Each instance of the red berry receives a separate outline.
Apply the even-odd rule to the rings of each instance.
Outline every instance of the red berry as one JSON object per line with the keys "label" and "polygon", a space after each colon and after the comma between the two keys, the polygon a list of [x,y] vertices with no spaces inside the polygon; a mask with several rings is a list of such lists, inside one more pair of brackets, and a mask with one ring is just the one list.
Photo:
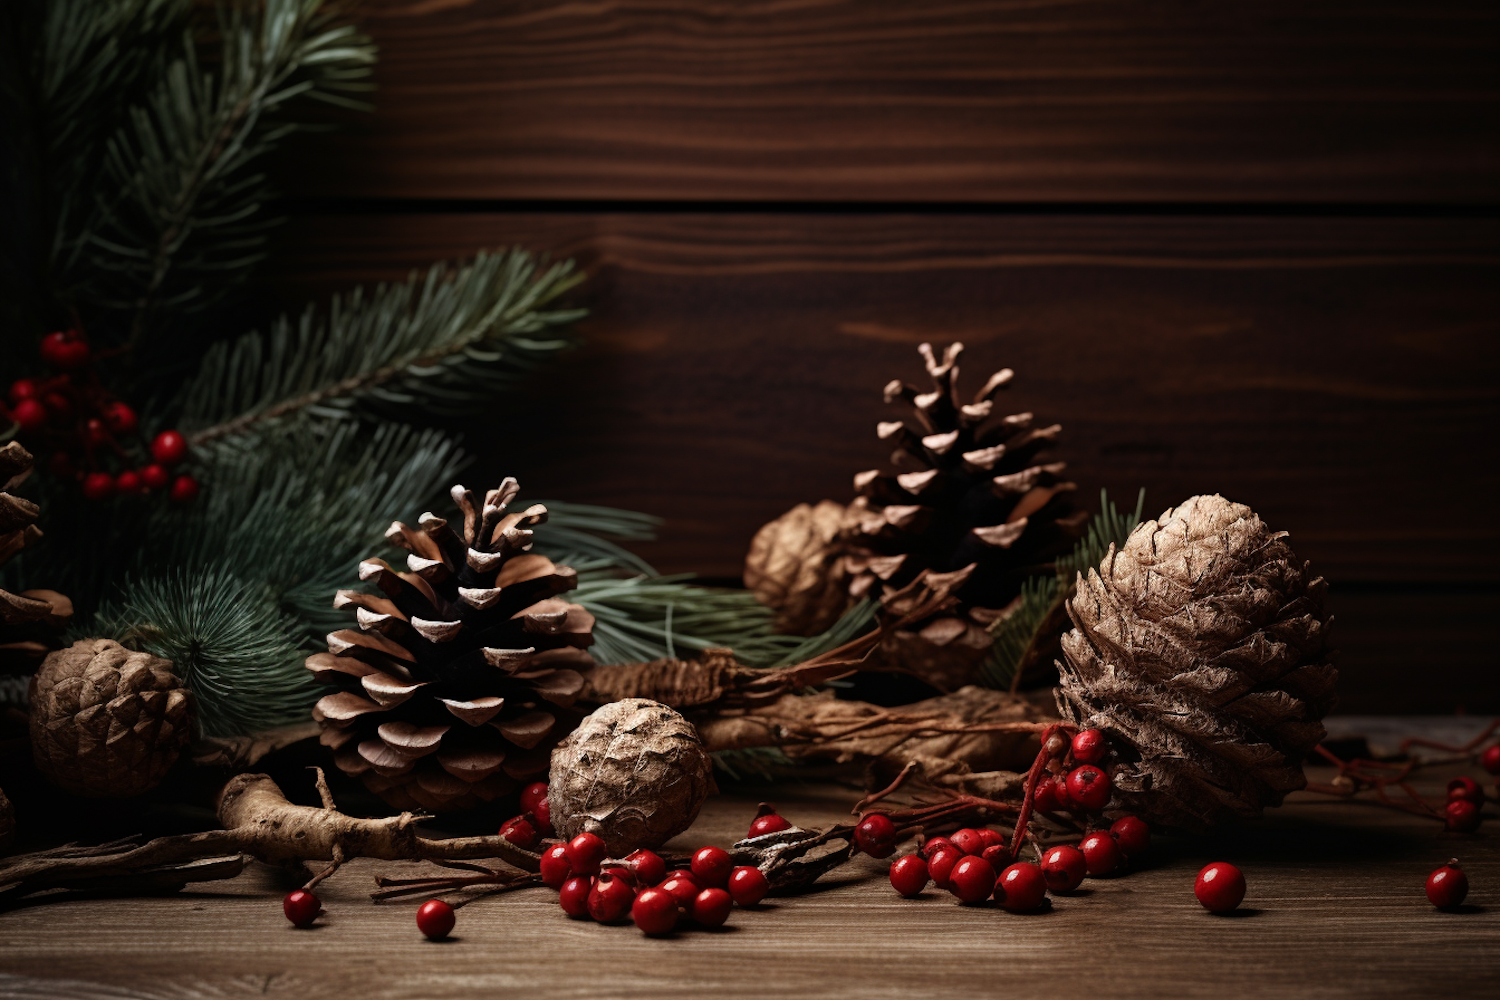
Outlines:
{"label": "red berry", "polygon": [[994,846],[1004,846],[1005,842],[1004,835],[998,831],[987,827],[977,830],[985,850]]}
{"label": "red berry", "polygon": [[670,893],[660,888],[645,888],[635,898],[631,907],[631,917],[636,926],[644,933],[651,936],[668,935],[675,927],[678,916],[678,903]]}
{"label": "red berry", "polygon": [[1066,784],[1069,801],[1085,811],[1098,811],[1106,805],[1110,796],[1110,782],[1104,772],[1095,766],[1085,764],[1074,769],[1068,776]]}
{"label": "red berry", "polygon": [[552,836],[555,832],[552,826],[550,816],[550,806],[547,799],[543,798],[530,813],[534,825],[541,836]]}
{"label": "red berry", "polygon": [[114,478],[107,473],[101,472],[93,472],[84,477],[82,489],[86,498],[92,501],[101,501],[109,498],[114,493],[115,485]]}
{"label": "red berry", "polygon": [[528,785],[520,792],[519,804],[523,813],[535,813],[539,803],[546,800],[548,793],[548,783],[539,781]]}
{"label": "red berry", "polygon": [[545,885],[554,888],[560,888],[571,876],[571,868],[567,856],[567,847],[563,844],[557,844],[548,848],[542,855],[540,865],[540,874]]}
{"label": "red berry", "polygon": [[133,409],[123,402],[117,400],[106,404],[102,411],[105,420],[110,430],[117,434],[129,434],[134,432],[138,425],[138,419]]}
{"label": "red berry", "polygon": [[85,438],[89,445],[97,447],[106,444],[111,440],[111,436],[103,420],[95,417],[87,420],[85,424]]}
{"label": "red berry", "polygon": [[58,424],[68,424],[73,420],[75,413],[72,401],[65,394],[58,392],[47,392],[42,400],[51,419]]}
{"label": "red berry", "polygon": [[949,838],[940,836],[929,839],[924,842],[919,852],[924,858],[929,859],[940,849],[946,849],[952,851],[957,850],[951,842]]}
{"label": "red berry", "polygon": [[705,846],[694,853],[690,863],[692,874],[702,887],[709,888],[724,888],[734,865],[729,853],[721,848],[713,846]]}
{"label": "red berry", "polygon": [[728,917],[733,904],[732,896],[723,888],[705,888],[692,901],[691,912],[694,920],[705,927],[718,927],[724,924]]}
{"label": "red berry", "polygon": [[1118,868],[1122,860],[1122,852],[1115,838],[1107,833],[1096,832],[1088,835],[1078,844],[1078,849],[1084,856],[1088,875],[1097,877],[1110,874]]}
{"label": "red berry", "polygon": [[1096,764],[1103,760],[1109,749],[1107,739],[1102,731],[1095,729],[1082,730],[1072,738],[1071,751],[1074,760],[1081,764]]}
{"label": "red berry", "polygon": [[1041,866],[1041,871],[1048,888],[1055,892],[1070,892],[1078,887],[1087,873],[1087,863],[1084,854],[1075,847],[1065,845],[1051,848],[1044,854]]}
{"label": "red berry", "polygon": [[184,436],[176,430],[166,430],[156,436],[150,447],[151,454],[156,461],[167,466],[172,466],[181,462],[186,456],[188,448],[187,442]]}
{"label": "red berry", "polygon": [[1484,790],[1474,779],[1464,776],[1453,778],[1447,785],[1447,801],[1465,800],[1480,805],[1484,800]]}
{"label": "red berry", "polygon": [[425,901],[417,911],[416,921],[419,931],[430,940],[439,940],[447,937],[454,928],[456,921],[455,909],[447,902],[437,899]]}
{"label": "red berry", "polygon": [[1046,895],[1048,884],[1043,872],[1037,865],[1030,863],[1017,863],[1009,866],[1003,871],[993,887],[994,898],[1008,912],[1030,912],[1040,907]]}
{"label": "red berry", "polygon": [[1482,767],[1489,773],[1493,775],[1500,775],[1500,743],[1489,747],[1480,754],[1479,761]]}
{"label": "red berry", "polygon": [[856,827],[854,833],[855,842],[860,850],[876,858],[889,857],[894,851],[897,831],[894,822],[885,813],[872,813],[863,818]]}
{"label": "red berry", "polygon": [[1035,791],[1033,802],[1035,810],[1042,812],[1057,812],[1066,806],[1059,798],[1059,790],[1061,783],[1054,778],[1048,777],[1038,781]]}
{"label": "red berry", "polygon": [[128,495],[138,494],[143,491],[143,485],[139,473],[133,470],[125,470],[118,474],[115,480],[115,487],[118,493]]}
{"label": "red berry", "polygon": [[165,488],[170,480],[170,475],[163,465],[153,463],[142,468],[140,474],[146,488],[153,491]]}
{"label": "red berry", "polygon": [[1434,907],[1450,908],[1459,906],[1465,898],[1469,887],[1466,873],[1459,867],[1457,859],[1451,859],[1448,863],[1432,872],[1427,879],[1425,888],[1427,897]]}
{"label": "red berry", "polygon": [[921,893],[926,887],[929,881],[928,863],[917,854],[902,856],[891,864],[889,875],[892,885],[901,896],[911,898]]}
{"label": "red berry", "polygon": [[1002,843],[985,847],[980,856],[991,864],[998,872],[1011,862],[1009,851]]}
{"label": "red berry", "polygon": [[585,918],[589,916],[589,908],[588,903],[595,879],[591,876],[584,875],[569,878],[559,889],[559,902],[561,907],[568,916],[575,918]]}
{"label": "red berry", "polygon": [[938,888],[946,890],[951,887],[951,874],[957,863],[965,857],[955,849],[948,848],[937,851],[928,858],[928,872],[934,883]]}
{"label": "red berry", "polygon": [[76,370],[87,365],[91,357],[91,350],[86,340],[79,331],[71,329],[63,331],[57,331],[47,334],[41,341],[39,352],[44,361],[55,368],[66,371]]}
{"label": "red berry", "polygon": [[769,882],[759,868],[752,866],[739,866],[734,869],[729,878],[728,891],[736,905],[743,907],[755,906],[763,900],[769,891]]}
{"label": "red berry", "polygon": [[988,898],[994,892],[996,881],[996,874],[993,866],[981,857],[969,856],[963,858],[953,867],[950,877],[950,890],[961,902],[972,904]]}
{"label": "red berry", "polygon": [[192,476],[183,475],[177,477],[172,483],[169,493],[170,498],[174,503],[185,504],[192,502],[199,495],[199,485]]}
{"label": "red berry", "polygon": [[659,888],[669,893],[678,905],[686,909],[691,907],[692,903],[702,888],[689,873],[680,871],[669,874],[660,884]]}
{"label": "red berry", "polygon": [[539,835],[532,824],[525,815],[519,815],[506,821],[499,829],[499,836],[524,850],[534,850],[539,840]]}
{"label": "red berry", "polygon": [[567,855],[570,866],[575,873],[582,875],[594,875],[598,873],[600,863],[606,856],[606,846],[601,838],[592,833],[585,832],[577,835],[567,845]]}
{"label": "red berry", "polygon": [[48,411],[43,404],[34,399],[26,398],[15,404],[11,411],[12,418],[23,430],[34,431],[44,426],[48,419]]}
{"label": "red berry", "polygon": [[311,925],[321,912],[321,903],[318,897],[310,891],[296,890],[284,897],[283,910],[286,917],[295,927],[305,928]]}
{"label": "red berry", "polygon": [[610,874],[602,874],[595,881],[588,896],[587,905],[589,914],[595,921],[608,924],[623,920],[630,910],[635,897],[635,890],[627,880]]}
{"label": "red berry", "polygon": [[8,394],[9,401],[13,405],[17,404],[23,400],[36,398],[41,391],[35,380],[23,378],[17,380],[11,384]]}
{"label": "red berry", "polygon": [[664,860],[658,855],[650,850],[640,849],[627,856],[624,860],[625,865],[639,884],[643,886],[653,886],[661,882],[665,877],[667,872]]}
{"label": "red berry", "polygon": [[953,846],[965,855],[977,856],[981,854],[986,844],[978,831],[971,828],[962,828],[950,835],[949,839]]}
{"label": "red berry", "polygon": [[1216,862],[1203,867],[1195,882],[1194,893],[1200,903],[1211,912],[1222,913],[1235,909],[1245,897],[1246,885],[1243,875],[1236,866],[1224,862]]}
{"label": "red berry", "polygon": [[1150,843],[1150,830],[1148,824],[1136,816],[1126,815],[1115,821],[1110,827],[1110,831],[1116,838],[1122,850],[1127,857],[1137,857],[1144,854]]}
{"label": "red berry", "polygon": [[792,825],[788,820],[776,813],[772,812],[756,817],[751,823],[746,838],[752,838],[789,829]]}
{"label": "red berry", "polygon": [[1445,823],[1447,831],[1465,833],[1472,832],[1478,828],[1481,818],[1479,808],[1475,803],[1467,800],[1459,799],[1448,802],[1445,811]]}

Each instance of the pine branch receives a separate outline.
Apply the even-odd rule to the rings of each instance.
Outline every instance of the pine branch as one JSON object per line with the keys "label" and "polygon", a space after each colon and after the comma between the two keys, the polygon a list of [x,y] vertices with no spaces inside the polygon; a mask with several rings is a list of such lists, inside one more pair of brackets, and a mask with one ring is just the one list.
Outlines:
{"label": "pine branch", "polygon": [[311,306],[295,324],[282,317],[267,334],[251,333],[211,349],[185,392],[181,424],[195,448],[214,446],[262,426],[301,416],[334,419],[346,417],[358,406],[421,408],[424,413],[458,410],[492,400],[496,391],[542,356],[568,345],[562,337],[535,338],[581,317],[581,311],[549,308],[582,279],[569,261],[544,267],[536,257],[518,249],[496,254],[481,253],[472,263],[453,269],[436,264],[425,277],[333,299],[325,319]]}

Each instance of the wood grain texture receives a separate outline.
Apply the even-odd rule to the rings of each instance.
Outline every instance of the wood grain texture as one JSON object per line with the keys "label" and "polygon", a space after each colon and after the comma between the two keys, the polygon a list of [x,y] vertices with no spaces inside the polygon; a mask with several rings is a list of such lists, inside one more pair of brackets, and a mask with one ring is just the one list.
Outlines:
{"label": "wood grain texture", "polygon": [[1125,5],[1094,0],[937,0],[920,4],[890,0],[623,0],[606,3],[476,0],[379,0],[365,5],[364,23],[381,47],[377,114],[324,141],[286,175],[294,193],[325,196],[969,202],[1060,201],[1167,201],[1495,202],[1500,193],[1499,8],[1470,0],[1425,3],[1153,0]]}
{"label": "wood grain texture", "polygon": [[[396,864],[354,863],[318,889],[329,914],[314,931],[294,931],[278,912],[290,878],[260,865],[232,882],[167,899],[75,901],[0,913],[0,999],[67,997],[76,1000],[234,1000],[241,997],[359,996],[374,1000],[492,995],[570,998],[813,996],[836,998],[989,995],[1054,998],[1063,971],[1069,991],[1102,996],[1390,998],[1432,994],[1436,976],[1445,995],[1486,996],[1500,988],[1493,944],[1500,931],[1500,852],[1493,837],[1445,835],[1414,817],[1298,795],[1259,823],[1209,839],[1157,838],[1145,869],[1122,878],[1088,881],[1078,894],[1058,898],[1050,912],[1030,917],[959,905],[933,888],[910,902],[891,892],[881,863],[863,857],[811,893],[735,914],[722,931],[687,931],[667,940],[647,940],[633,928],[569,921],[546,889],[481,900],[460,909],[455,942],[424,942],[413,928],[414,903],[372,906],[366,897],[373,871],[408,873]],[[1246,872],[1249,894],[1237,917],[1213,917],[1194,901],[1191,882],[1203,863],[1228,859]],[[761,791],[713,798],[681,847],[730,842],[742,834]],[[855,795],[834,786],[779,787],[776,800],[785,813],[805,825],[838,820]],[[1473,884],[1465,912],[1436,912],[1422,896],[1426,874],[1456,852]]]}

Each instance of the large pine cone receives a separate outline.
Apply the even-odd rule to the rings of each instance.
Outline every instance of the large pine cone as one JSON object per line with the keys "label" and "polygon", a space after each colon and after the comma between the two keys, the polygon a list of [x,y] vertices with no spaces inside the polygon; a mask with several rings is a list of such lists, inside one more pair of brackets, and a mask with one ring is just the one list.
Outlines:
{"label": "large pine cone", "polygon": [[[61,594],[46,590],[28,590],[17,594],[0,589],[0,670],[28,670],[58,644],[55,639],[73,612],[72,603]],[[33,457],[18,442],[12,441],[0,448],[0,565],[41,538],[42,533],[35,523],[40,513],[36,504],[7,492],[28,478],[33,466]]]}
{"label": "large pine cone", "polygon": [[385,596],[340,590],[334,606],[356,608],[359,630],[341,630],[328,635],[329,652],[311,655],[306,664],[320,679],[343,688],[319,700],[313,714],[323,727],[322,742],[336,750],[335,762],[397,808],[439,811],[466,808],[495,798],[547,772],[552,747],[578,720],[570,713],[593,662],[585,647],[592,644],[593,617],[583,607],[554,598],[577,585],[576,572],[531,552],[532,526],[546,521],[546,508],[536,504],[519,513],[504,513],[520,491],[515,479],[507,479],[480,502],[473,492],[456,485],[451,493],[464,515],[462,537],[434,514],[424,513],[416,530],[396,521],[385,537],[407,550],[408,573],[395,571],[382,559],[361,562],[360,578],[377,586]]}
{"label": "large pine cone", "polygon": [[1058,705],[1062,717],[1080,726],[1105,730],[1122,759],[1112,776],[1120,804],[1156,824],[1197,831],[1240,817],[1252,817],[1305,785],[1302,759],[1326,734],[1320,722],[1336,701],[1323,578],[1314,576],[1286,543],[1287,532],[1271,532],[1251,509],[1216,495],[1195,497],[1134,529],[1121,551],[1110,550],[1098,569],[1081,580],[1068,608],[1075,628],[1064,637]]}
{"label": "large pine cone", "polygon": [[158,785],[192,738],[192,695],[173,674],[171,662],[144,652],[132,651],[109,639],[85,639],[47,656],[31,683],[30,729],[34,758],[39,770],[53,783],[74,794],[105,798],[129,797]]}
{"label": "large pine cone", "polygon": [[[1074,484],[1063,480],[1064,462],[1046,462],[1041,455],[1060,436],[1061,425],[1037,427],[1032,413],[997,415],[994,398],[1014,377],[1010,368],[992,374],[969,401],[960,397],[957,385],[962,343],[953,343],[939,361],[928,343],[919,348],[934,387],[929,393],[895,380],[885,387],[886,403],[902,401],[911,406],[911,419],[878,423],[877,437],[895,448],[890,461],[901,472],[862,471],[853,478],[857,496],[849,507],[834,549],[846,596],[835,603],[838,612],[868,594],[888,600],[924,571],[955,575],[961,604],[952,612],[890,636],[883,656],[949,691],[974,680],[991,647],[987,627],[1018,594],[1025,579],[1071,548],[1088,517],[1070,504]],[[809,633],[829,618],[790,615],[807,623]],[[827,548],[812,548],[810,558],[830,562]],[[756,552],[758,563],[775,563],[773,554]],[[804,587],[787,591],[794,595],[812,590]],[[887,605],[897,615],[908,609]]]}

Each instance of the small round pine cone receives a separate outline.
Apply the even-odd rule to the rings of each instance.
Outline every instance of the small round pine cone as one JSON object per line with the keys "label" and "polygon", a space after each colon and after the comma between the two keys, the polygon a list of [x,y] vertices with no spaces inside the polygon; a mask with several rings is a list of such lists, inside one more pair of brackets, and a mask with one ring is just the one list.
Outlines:
{"label": "small round pine cone", "polygon": [[31,683],[31,737],[35,761],[40,771],[57,786],[79,795],[118,799],[145,792],[160,782],[192,737],[192,695],[171,671],[172,662],[143,652],[130,651],[111,639],[85,639],[47,656]]}
{"label": "small round pine cone", "polygon": [[812,636],[829,628],[850,604],[843,562],[845,548],[839,537],[848,524],[848,507],[827,499],[815,505],[801,503],[761,528],[753,538],[744,567],[744,584],[760,602],[776,611],[775,630],[781,633]]}
{"label": "small round pine cone", "polygon": [[691,826],[707,796],[715,790],[711,761],[695,728],[680,714],[659,702],[633,698],[607,704],[585,718],[578,728],[559,744],[552,754],[548,795],[552,824],[565,840],[587,831],[602,837],[611,856],[621,857],[638,848],[656,848]]}
{"label": "small round pine cone", "polygon": [[1122,759],[1112,775],[1118,804],[1155,824],[1198,831],[1238,818],[1254,816],[1306,784],[1302,759],[1326,735],[1320,720],[1334,706],[1336,678],[1324,600],[1327,585],[1289,548],[1286,532],[1271,532],[1251,509],[1216,495],[1194,497],[1135,529],[1118,552],[1112,547],[1097,569],[1081,580],[1067,607],[1075,628],[1064,637],[1057,702],[1062,718],[1082,727],[1103,729]]}

